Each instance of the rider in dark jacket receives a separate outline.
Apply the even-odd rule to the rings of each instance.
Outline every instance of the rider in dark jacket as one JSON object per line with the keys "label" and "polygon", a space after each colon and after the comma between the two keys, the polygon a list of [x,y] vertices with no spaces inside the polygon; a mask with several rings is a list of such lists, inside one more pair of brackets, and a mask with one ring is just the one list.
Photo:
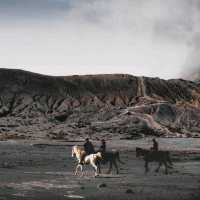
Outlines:
{"label": "rider in dark jacket", "polygon": [[103,138],[101,141],[100,149],[99,147],[99,152],[103,153],[102,154],[102,159],[101,163],[103,164],[107,163],[105,162],[106,156],[106,142]]}
{"label": "rider in dark jacket", "polygon": [[152,140],[153,144],[152,150],[154,151],[158,151],[158,143],[155,138]]}
{"label": "rider in dark jacket", "polygon": [[105,153],[106,151],[106,143],[104,139],[101,140],[101,145],[99,149],[100,152]]}
{"label": "rider in dark jacket", "polygon": [[85,141],[84,145],[82,146],[84,146],[84,150],[86,154],[85,155],[85,156],[82,156],[80,161],[79,164],[84,164],[84,159],[87,154],[88,155],[95,153],[95,152],[93,144],[89,141],[89,138],[86,138]]}
{"label": "rider in dark jacket", "polygon": [[84,145],[84,149],[87,155],[95,153],[94,146],[93,145],[89,140],[89,138],[86,138]]}

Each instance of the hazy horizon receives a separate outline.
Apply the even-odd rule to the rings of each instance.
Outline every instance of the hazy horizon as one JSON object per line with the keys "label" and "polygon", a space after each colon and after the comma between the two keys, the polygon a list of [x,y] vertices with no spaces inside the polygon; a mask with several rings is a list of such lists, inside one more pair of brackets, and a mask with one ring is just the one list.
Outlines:
{"label": "hazy horizon", "polygon": [[7,68],[21,69],[42,74],[58,76],[64,76],[78,74],[106,74],[119,73],[143,76],[159,77],[167,79],[174,78],[179,78],[200,68],[200,2],[196,0],[100,0],[19,0],[0,0],[0,67]]}
{"label": "hazy horizon", "polygon": [[[118,75],[122,74],[126,75],[130,75],[138,77],[142,77],[157,78],[166,79],[164,80],[174,79],[172,78],[164,78],[157,76],[150,76],[140,75],[128,73],[114,73],[116,72],[110,73],[83,73],[75,74],[77,73],[71,74],[57,74],[59,75],[53,74],[43,73],[43,72],[30,70],[25,68],[15,68],[9,67],[11,68],[0,67],[0,71],[1,69],[4,70],[16,70],[28,72],[33,73],[40,75],[56,77],[69,76],[83,76],[88,75],[88,76],[92,75],[91,76],[95,75],[99,76],[97,75]],[[178,80],[178,77],[177,78]]]}

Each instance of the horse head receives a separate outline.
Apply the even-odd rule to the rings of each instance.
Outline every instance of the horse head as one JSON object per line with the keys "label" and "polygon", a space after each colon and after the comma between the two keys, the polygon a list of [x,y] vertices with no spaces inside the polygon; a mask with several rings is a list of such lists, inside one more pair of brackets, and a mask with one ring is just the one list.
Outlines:
{"label": "horse head", "polygon": [[97,152],[96,154],[97,158],[98,159],[102,160],[103,158],[102,153],[101,152]]}
{"label": "horse head", "polygon": [[73,158],[76,154],[76,147],[78,146],[73,146],[72,149],[72,155],[71,155]]}

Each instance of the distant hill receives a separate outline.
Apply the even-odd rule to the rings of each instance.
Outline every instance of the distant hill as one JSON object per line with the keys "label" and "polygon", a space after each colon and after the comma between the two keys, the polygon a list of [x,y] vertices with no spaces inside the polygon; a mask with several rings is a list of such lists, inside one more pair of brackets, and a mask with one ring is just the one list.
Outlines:
{"label": "distant hill", "polygon": [[166,80],[157,78],[139,77],[126,74],[104,74],[100,75],[70,76],[54,77],[37,74],[20,70],[0,69],[0,135],[2,139],[9,138],[47,138],[56,139],[60,138],[71,139],[83,138],[89,135],[94,138],[114,138],[129,139],[146,135],[181,136],[194,136],[200,134],[200,85],[197,83],[180,79]]}

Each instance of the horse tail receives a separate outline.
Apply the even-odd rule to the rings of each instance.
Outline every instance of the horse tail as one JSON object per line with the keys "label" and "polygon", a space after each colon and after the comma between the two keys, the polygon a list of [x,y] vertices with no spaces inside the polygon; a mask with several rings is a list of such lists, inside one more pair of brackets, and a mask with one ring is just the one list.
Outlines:
{"label": "horse tail", "polygon": [[120,160],[119,150],[118,152],[117,150],[116,154],[117,160],[122,164],[126,164]]}

